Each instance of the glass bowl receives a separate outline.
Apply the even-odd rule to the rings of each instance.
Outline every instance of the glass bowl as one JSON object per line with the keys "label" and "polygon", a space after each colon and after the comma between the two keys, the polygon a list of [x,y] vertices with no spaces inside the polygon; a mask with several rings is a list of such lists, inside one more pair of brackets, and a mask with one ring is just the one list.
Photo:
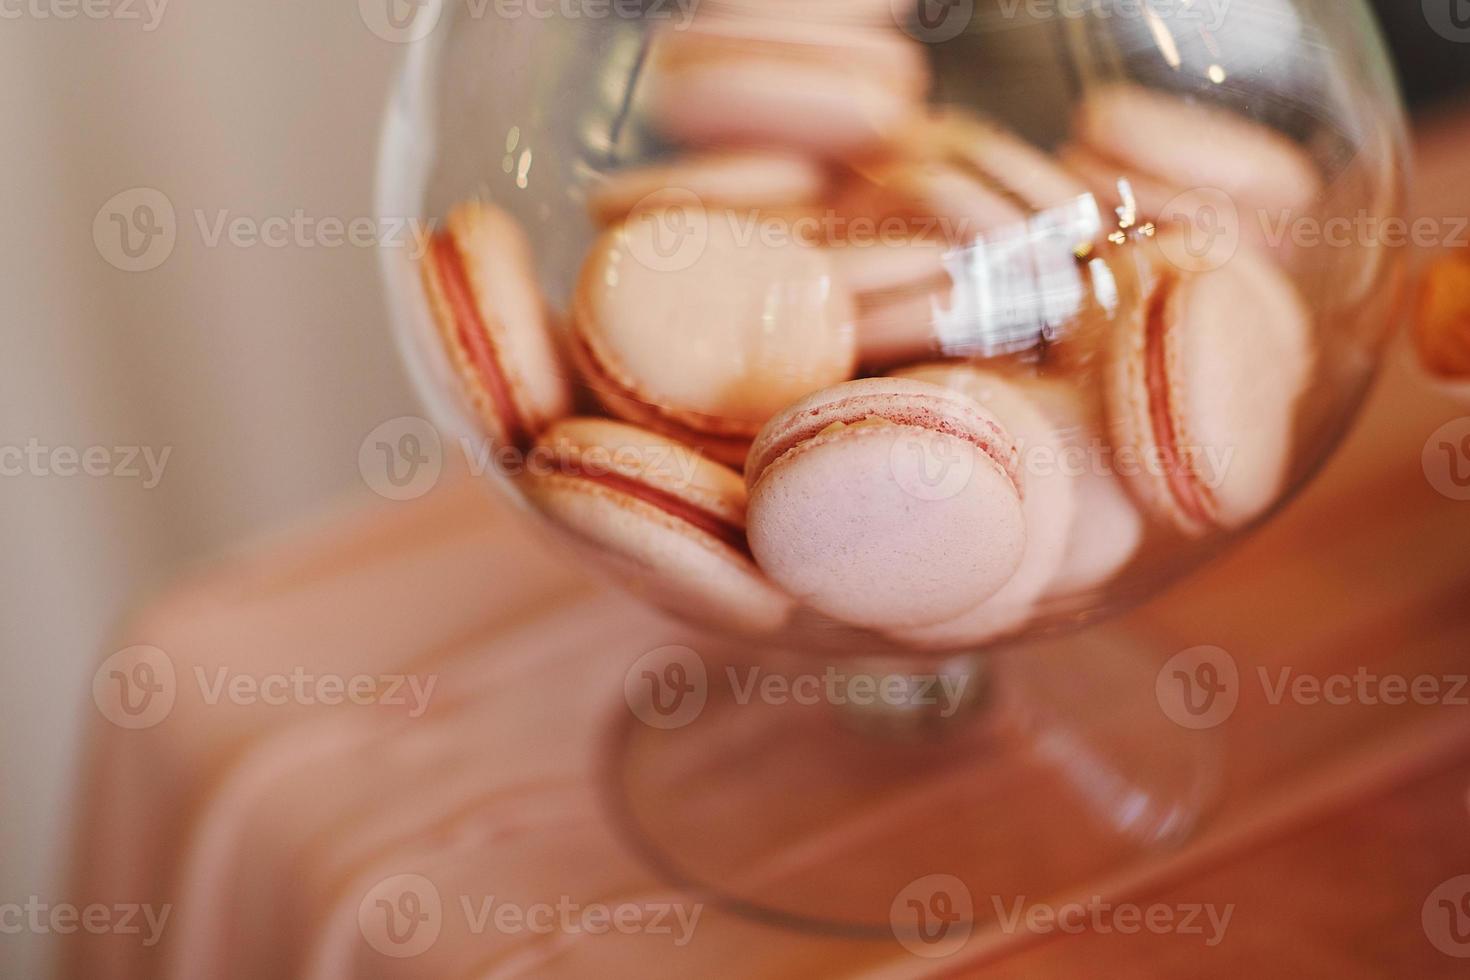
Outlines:
{"label": "glass bowl", "polygon": [[[737,660],[788,656],[869,676],[984,678],[1032,668],[1006,652],[1021,640],[1074,629],[1139,603],[1238,541],[1288,502],[1328,458],[1364,400],[1401,297],[1401,261],[1381,233],[1405,208],[1405,121],[1379,36],[1360,0],[1265,0],[1177,4],[1048,0],[760,0],[418,5],[380,148],[380,216],[437,223],[428,254],[384,253],[384,270],[399,346],[435,424],[478,470],[579,559],[692,625]],[[853,806],[851,760],[901,782],[928,765],[886,743],[880,763],[801,721],[704,709],[696,726],[630,725],[619,745],[618,811],[668,875],[753,909],[825,928],[888,929],[886,903],[934,854],[891,848],[892,868],[779,889],[741,878],[736,838],[813,834],[812,812]],[[955,871],[1039,890],[1114,870],[1144,848],[1182,840],[1207,808],[1213,764],[1170,727],[1122,738],[1068,763],[1071,803],[1012,779],[945,815],[956,834],[984,825],[993,847],[970,849]],[[1030,719],[1025,737],[996,740],[1002,724],[973,722],[957,744],[987,765],[1057,723],[1082,731],[1049,743],[1083,746],[1127,709],[1078,690],[1134,669],[1101,655],[968,702]],[[729,747],[748,726],[785,733],[733,759],[725,772],[781,772],[762,792],[732,776],[702,784],[738,814],[711,840],[708,807],[657,778],[700,735]],[[1016,867],[996,857],[1067,807],[1103,815],[1084,866]],[[876,713],[837,709],[845,729],[908,737],[937,727],[910,699]],[[685,689],[687,651],[644,675]],[[780,801],[798,788],[810,798],[800,820]],[[783,738],[826,744],[790,761]]]}

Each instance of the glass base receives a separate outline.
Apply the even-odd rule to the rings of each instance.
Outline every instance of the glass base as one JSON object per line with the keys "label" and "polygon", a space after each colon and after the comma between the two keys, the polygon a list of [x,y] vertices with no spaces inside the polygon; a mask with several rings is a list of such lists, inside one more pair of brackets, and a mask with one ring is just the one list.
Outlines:
{"label": "glass base", "polygon": [[823,664],[801,657],[769,656],[758,664],[730,650],[721,659],[675,647],[641,673],[650,683],[628,687],[631,712],[612,743],[609,788],[613,810],[634,846],[670,883],[754,917],[801,928],[861,937],[890,937],[944,922],[972,931],[1005,922],[1015,909],[1071,893],[1186,841],[1218,795],[1222,763],[1217,732],[1187,730],[1168,719],[1154,695],[1157,666],[1126,650],[1100,649],[1089,638],[1071,655],[1039,655],[1024,648],[929,663],[910,659]]}

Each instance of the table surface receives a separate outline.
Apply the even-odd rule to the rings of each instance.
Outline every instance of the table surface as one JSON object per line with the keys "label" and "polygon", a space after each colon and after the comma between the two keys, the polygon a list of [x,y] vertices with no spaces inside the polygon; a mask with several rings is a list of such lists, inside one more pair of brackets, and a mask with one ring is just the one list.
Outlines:
{"label": "table surface", "polygon": [[[439,938],[410,958],[380,955],[359,916],[385,882],[410,873],[431,880],[443,898],[494,895],[523,906],[565,898],[584,904],[688,902],[641,864],[606,815],[598,784],[608,712],[621,706],[622,677],[633,658],[687,633],[570,570],[468,479],[450,478],[423,500],[373,507],[257,547],[149,604],[122,631],[120,642],[163,649],[178,679],[175,704],[160,723],[134,731],[97,720],[78,831],[76,901],[170,903],[173,912],[162,942],[146,948],[132,936],[76,934],[61,943],[64,973],[75,977],[454,976],[1180,976],[1466,976],[1470,951],[1470,903],[1450,880],[1470,873],[1470,711],[1461,706],[1273,703],[1259,685],[1246,685],[1230,722],[1221,805],[1189,845],[1091,884],[1112,903],[1232,909],[1221,942],[1186,931],[981,929],[944,959],[916,958],[895,941],[841,939],[759,923],[710,903],[687,946],[656,935],[477,934],[463,916],[443,913]],[[1470,670],[1470,507],[1433,490],[1421,458],[1431,432],[1470,409],[1426,385],[1397,353],[1364,418],[1324,475],[1263,532],[1183,585],[1105,628],[1116,640],[1167,655],[1206,642],[1225,648],[1247,670],[1452,676]],[[408,675],[437,684],[428,708],[248,704],[208,698],[209,677],[300,672],[322,675]],[[1470,129],[1450,120],[1423,137],[1419,213],[1470,214],[1470,189],[1462,181]]]}

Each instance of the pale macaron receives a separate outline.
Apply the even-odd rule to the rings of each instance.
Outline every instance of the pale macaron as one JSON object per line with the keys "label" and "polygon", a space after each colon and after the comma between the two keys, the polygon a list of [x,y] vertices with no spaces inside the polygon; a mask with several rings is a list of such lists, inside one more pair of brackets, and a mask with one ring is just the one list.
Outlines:
{"label": "pale macaron", "polygon": [[422,281],[432,316],[467,397],[490,437],[504,445],[525,446],[548,423],[569,413],[571,406],[571,386],[552,337],[551,315],[537,282],[533,256],[526,234],[508,214],[485,202],[471,202],[456,207],[448,216],[421,262]]}
{"label": "pale macaron", "polygon": [[1013,633],[1026,626],[1066,559],[1077,507],[1077,481],[1060,467],[1063,435],[1031,390],[1045,383],[1005,376],[965,362],[950,362],[917,366],[896,372],[894,376],[943,386],[966,395],[988,410],[1015,440],[1019,451],[1018,475],[1026,533],[1025,548],[1017,570],[992,597],[952,620],[895,634],[899,641],[922,648],[958,648],[979,646]]}
{"label": "pale macaron", "polygon": [[707,153],[670,162],[616,171],[606,176],[589,194],[588,205],[595,222],[605,226],[625,219],[636,210],[696,202],[708,209],[750,210],[782,216],[797,214],[814,207],[827,181],[824,168],[810,157],[783,151],[748,150]]}
{"label": "pale macaron", "polygon": [[1129,484],[1146,508],[1187,535],[1198,536],[1215,529],[1237,529],[1258,517],[1282,495],[1288,473],[1297,405],[1310,383],[1314,365],[1311,318],[1293,283],[1273,263],[1251,250],[1243,250],[1216,271],[1191,276],[1161,261],[1138,316],[1118,325],[1105,374],[1106,402],[1114,447],[1134,457],[1126,461]]}
{"label": "pale macaron", "polygon": [[1019,569],[1026,544],[1016,444],[997,419],[967,396],[939,386],[908,379],[876,378],[850,382],[816,393],[772,419],[752,447],[746,475],[751,489],[748,532],[753,555],[772,581],[817,612],[851,625],[887,630],[929,625],[956,617],[996,594]]}
{"label": "pale macaron", "polygon": [[1043,151],[993,121],[952,108],[913,118],[891,136],[884,155],[854,166],[853,175],[839,198],[839,209],[873,220],[909,219],[917,237],[938,237],[952,244],[963,244],[1025,223],[1035,214],[1054,211],[1071,225],[1067,232],[1079,244],[1093,240],[1102,226],[1087,184]]}
{"label": "pale macaron", "polygon": [[702,19],[688,30],[663,32],[654,44],[648,92],[648,113],[653,127],[671,141],[694,145],[754,146],[796,149],[829,158],[842,158],[875,146],[923,102],[930,81],[924,47],[898,31],[830,24],[796,18],[727,17]]}
{"label": "pale macaron", "polygon": [[841,24],[893,28],[900,26],[900,18],[907,17],[919,0],[706,0],[699,10],[702,17],[735,17],[764,19],[776,22],[801,22],[825,25]]}
{"label": "pale macaron", "polygon": [[[1077,253],[1099,236],[1103,221],[1087,185],[1041,150],[992,121],[950,108],[907,122],[891,139],[884,156],[855,164],[839,192],[836,210],[856,229],[878,228],[881,247],[834,249],[840,252],[894,253],[895,259],[939,251],[943,267],[908,272],[915,262],[892,262],[908,279],[892,273],[875,288],[864,286],[877,263],[868,257],[843,259],[858,295],[860,336],[867,364],[880,366],[953,354],[993,356],[1031,347],[1059,332],[1083,312],[1084,284]],[[892,241],[896,232],[911,234],[912,246]]]}
{"label": "pale macaron", "polygon": [[[584,267],[574,303],[577,357],[590,385],[612,413],[700,446],[722,461],[741,464],[752,438],[772,415],[805,395],[852,377],[857,359],[852,299],[824,249],[787,239],[768,241],[757,234],[744,241],[738,213],[681,208],[641,212],[598,238]],[[691,251],[665,263],[659,237],[675,225],[694,237]]]}
{"label": "pale macaron", "polygon": [[1307,152],[1285,134],[1222,106],[1211,105],[1131,84],[1110,84],[1087,92],[1076,113],[1073,136],[1077,147],[1064,154],[1068,163],[1081,172],[1108,207],[1120,203],[1116,184],[1120,178],[1129,180],[1143,218],[1173,217],[1163,214],[1171,199],[1187,191],[1223,191],[1238,212],[1243,234],[1255,235],[1259,222],[1251,220],[1257,212],[1297,212],[1309,206],[1323,191],[1323,180]]}
{"label": "pale macaron", "polygon": [[936,325],[949,307],[954,284],[948,266],[956,254],[947,243],[937,239],[913,238],[889,239],[878,234],[872,241],[848,243],[829,248],[836,273],[854,296],[856,307],[856,328],[861,360],[867,365],[880,367],[938,356],[940,337]]}
{"label": "pale macaron", "polygon": [[1000,357],[1054,344],[1055,355],[1073,362],[1084,360],[1099,328],[1118,304],[1118,285],[1105,261],[1097,256],[1080,262],[1072,236],[1047,227],[1019,226],[986,242],[951,248],[940,242],[924,239],[831,249],[840,273],[855,290],[860,353],[864,365],[878,369],[947,357]]}
{"label": "pale macaron", "polygon": [[553,424],[538,442],[520,484],[530,503],[584,546],[584,552],[640,596],[690,621],[750,634],[777,630],[788,617],[793,603],[763,577],[749,554],[745,538],[746,488],[739,474],[684,445],[647,430],[606,419],[575,417]]}
{"label": "pale macaron", "polygon": [[1444,384],[1470,382],[1470,250],[1460,250],[1436,258],[1425,271],[1419,288],[1413,334],[1420,363],[1431,377]]}
{"label": "pale macaron", "polygon": [[1136,557],[1143,543],[1146,531],[1143,518],[1109,463],[1097,410],[1089,408],[1095,401],[1075,385],[1058,381],[1036,381],[1028,386],[1028,392],[1047,413],[1061,437],[1063,456],[1058,465],[1075,481],[1076,504],[1065,555],[1047,590],[1046,599],[1078,598],[1099,589],[1116,579]]}

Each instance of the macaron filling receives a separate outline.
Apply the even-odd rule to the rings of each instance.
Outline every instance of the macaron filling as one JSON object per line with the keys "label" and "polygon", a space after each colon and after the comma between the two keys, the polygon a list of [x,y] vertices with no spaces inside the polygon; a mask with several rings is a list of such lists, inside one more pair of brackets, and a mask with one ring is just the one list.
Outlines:
{"label": "macaron filling", "polygon": [[515,401],[490,337],[489,328],[475,299],[463,253],[450,233],[443,232],[435,236],[431,244],[431,254],[453,322],[455,337],[491,402],[497,416],[503,425],[505,438],[510,445],[525,449],[530,439],[530,429]]}
{"label": "macaron filling", "polygon": [[698,428],[673,415],[661,406],[650,401],[619,381],[608,371],[587,339],[579,332],[574,341],[578,362],[584,374],[595,391],[601,391],[642,407],[641,417],[631,420],[649,425],[683,442],[724,449],[736,454],[744,453],[752,441],[752,435],[730,434]]}
{"label": "macaron filling", "polygon": [[758,470],[748,475],[753,483],[771,463],[803,448],[817,440],[838,435],[848,429],[867,429],[890,426],[911,427],[944,434],[969,442],[1001,469],[1020,493],[1018,451],[995,422],[977,419],[978,428],[967,427],[940,411],[904,410],[891,407],[885,399],[860,396],[842,402],[825,405],[809,412],[789,429],[780,440],[765,449],[759,461],[752,461]]}
{"label": "macaron filling", "polygon": [[558,461],[557,470],[560,475],[590,482],[650,505],[716,539],[752,561],[744,528],[737,524],[670,492],[640,480],[619,473],[602,470],[592,471],[577,464],[574,459],[563,458]]}
{"label": "macaron filling", "polygon": [[1205,487],[1195,478],[1180,449],[1167,360],[1166,342],[1170,303],[1177,297],[1180,283],[1177,276],[1167,276],[1160,283],[1150,298],[1145,320],[1145,368],[1151,428],[1169,490],[1176,504],[1188,519],[1207,526],[1214,523],[1212,502]]}
{"label": "macaron filling", "polygon": [[999,426],[987,420],[979,420],[980,429],[967,428],[939,411],[901,410],[876,404],[872,398],[858,397],[846,403],[830,404],[810,413],[786,432],[784,438],[767,448],[758,460],[751,461],[756,468],[747,476],[751,483],[757,482],[770,464],[832,438],[838,438],[847,430],[881,429],[895,426],[941,433],[967,442],[998,467],[1020,495],[1022,491],[1019,472],[1019,454]]}

